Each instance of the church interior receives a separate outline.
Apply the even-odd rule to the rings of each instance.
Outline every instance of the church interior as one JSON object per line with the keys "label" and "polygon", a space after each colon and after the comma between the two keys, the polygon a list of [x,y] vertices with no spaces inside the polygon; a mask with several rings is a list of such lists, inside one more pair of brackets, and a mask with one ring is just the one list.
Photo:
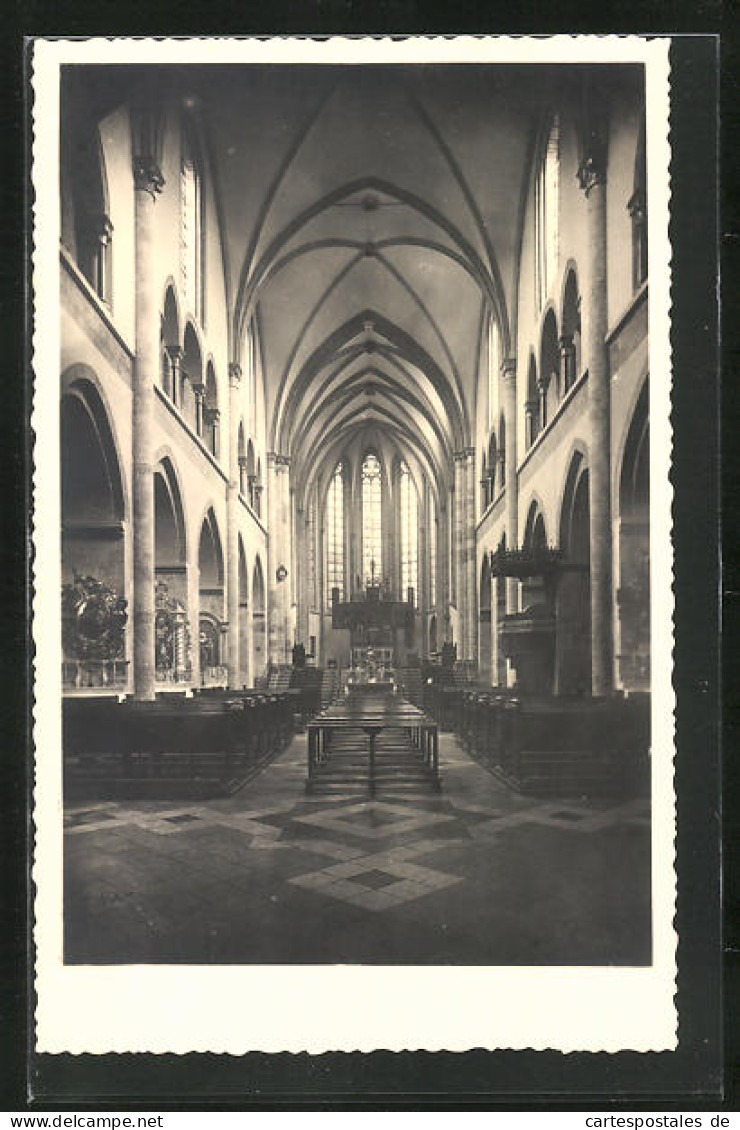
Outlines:
{"label": "church interior", "polygon": [[63,67],[60,128],[60,529],[66,962],[191,962],[630,965],[650,964],[650,629],[648,264],[644,71],[633,65],[195,65]]}

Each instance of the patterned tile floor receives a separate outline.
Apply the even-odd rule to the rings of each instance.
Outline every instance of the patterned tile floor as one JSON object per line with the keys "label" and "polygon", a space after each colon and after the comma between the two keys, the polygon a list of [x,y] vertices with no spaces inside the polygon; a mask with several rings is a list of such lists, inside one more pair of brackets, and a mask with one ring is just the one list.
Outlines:
{"label": "patterned tile floor", "polygon": [[404,789],[367,799],[362,789],[316,797],[304,794],[306,736],[298,736],[282,756],[233,797],[204,803],[114,802],[70,805],[65,815],[65,958],[69,963],[212,962],[238,963],[597,964],[638,965],[650,962],[650,894],[649,803],[645,800],[616,803],[533,799],[517,796],[465,755],[451,735],[441,735],[440,754],[444,782],[441,793]]}

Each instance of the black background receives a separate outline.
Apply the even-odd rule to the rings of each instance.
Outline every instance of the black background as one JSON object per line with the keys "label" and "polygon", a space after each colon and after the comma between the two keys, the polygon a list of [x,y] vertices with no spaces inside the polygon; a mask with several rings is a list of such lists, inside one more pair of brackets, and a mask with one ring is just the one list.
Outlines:
{"label": "black background", "polygon": [[[738,138],[735,98],[736,46],[723,24],[733,20],[733,5],[675,3],[519,4],[497,8],[491,0],[417,4],[406,0],[260,0],[239,5],[182,1],[175,7],[130,0],[126,5],[78,0],[65,8],[19,0],[5,15],[0,130],[5,150],[0,168],[3,377],[0,387],[0,523],[2,630],[0,637],[0,879],[0,1110],[471,1109],[735,1109],[739,1042],[729,1020],[738,985],[737,809],[736,708],[732,700],[740,669],[731,616],[740,590],[735,549],[740,521],[740,490],[736,468],[737,340],[734,326],[725,327],[724,451],[725,726],[724,813],[725,888],[724,999],[721,993],[722,948],[720,906],[720,467],[718,302],[718,253],[723,250],[723,293],[736,294],[736,197],[731,174]],[[31,314],[26,298],[29,147],[28,36],[72,35],[553,33],[564,32],[673,33],[671,129],[672,161],[674,506],[677,724],[679,1047],[675,1053],[576,1054],[508,1052],[324,1055],[36,1056],[29,1053],[33,1008],[29,945],[27,807],[30,779],[28,589],[30,426],[29,326]],[[720,241],[718,151],[720,139],[725,156],[721,193],[723,237]],[[723,88],[722,136],[717,135],[720,62]]]}

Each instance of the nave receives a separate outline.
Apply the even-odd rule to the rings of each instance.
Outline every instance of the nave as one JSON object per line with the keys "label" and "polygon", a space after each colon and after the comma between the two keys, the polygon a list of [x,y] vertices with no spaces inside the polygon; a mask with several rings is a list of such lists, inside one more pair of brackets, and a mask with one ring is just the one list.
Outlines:
{"label": "nave", "polygon": [[[230,798],[191,801],[117,800],[69,803],[65,818],[65,961],[73,964],[186,963],[597,965],[643,965],[651,962],[649,801],[642,799],[545,799],[519,795],[471,758],[451,732],[440,734],[441,791],[400,768],[379,778],[373,800],[359,774],[348,773],[343,789],[335,781],[306,793],[306,735],[298,733],[280,755]],[[378,738],[378,756],[398,765],[399,736],[389,731]],[[349,737],[344,737],[343,753],[362,760]]]}

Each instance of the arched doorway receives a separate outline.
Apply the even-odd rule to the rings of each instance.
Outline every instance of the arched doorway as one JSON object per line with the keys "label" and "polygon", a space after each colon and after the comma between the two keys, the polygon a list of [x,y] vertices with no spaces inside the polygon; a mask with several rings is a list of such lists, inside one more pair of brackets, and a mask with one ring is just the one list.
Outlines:
{"label": "arched doorway", "polygon": [[155,551],[155,678],[161,684],[188,682],[192,673],[192,642],[190,625],[188,621],[187,554],[185,526],[181,494],[173,465],[169,457],[164,457],[156,468],[154,476]]}
{"label": "arched doorway", "polygon": [[566,480],[560,523],[560,545],[563,555],[556,596],[556,694],[589,695],[591,686],[590,570],[589,499],[589,478],[584,456],[579,452],[573,456]]}
{"label": "arched doorway", "polygon": [[262,565],[258,554],[255,562],[252,578],[252,639],[253,659],[251,668],[255,686],[258,680],[264,678],[266,667],[266,654],[265,589]]}
{"label": "arched doorway", "polygon": [[63,673],[64,689],[126,685],[125,628],[127,621],[125,593],[124,501],[121,474],[113,435],[105,407],[93,382],[83,376],[71,382],[63,395],[60,408],[61,472]]}
{"label": "arched doorway", "polygon": [[201,684],[205,686],[212,685],[226,685],[227,673],[223,661],[224,574],[221,541],[213,509],[209,509],[202,524],[199,545],[199,647]]}
{"label": "arched doorway", "polygon": [[239,683],[244,686],[250,686],[251,628],[249,610],[249,580],[247,564],[241,535],[239,535],[238,542],[239,626],[238,630],[239,642]]}
{"label": "arched doorway", "polygon": [[491,572],[489,556],[486,552],[482,560],[480,576],[479,617],[478,648],[479,681],[486,686],[490,686],[492,682],[492,627],[491,623],[492,615],[491,603],[492,593]]}
{"label": "arched doorway", "polygon": [[617,594],[619,621],[619,671],[621,684],[628,690],[648,690],[650,686],[650,552],[649,519],[650,490],[649,477],[649,393],[647,377],[631,419],[625,446],[619,485],[619,585]]}

